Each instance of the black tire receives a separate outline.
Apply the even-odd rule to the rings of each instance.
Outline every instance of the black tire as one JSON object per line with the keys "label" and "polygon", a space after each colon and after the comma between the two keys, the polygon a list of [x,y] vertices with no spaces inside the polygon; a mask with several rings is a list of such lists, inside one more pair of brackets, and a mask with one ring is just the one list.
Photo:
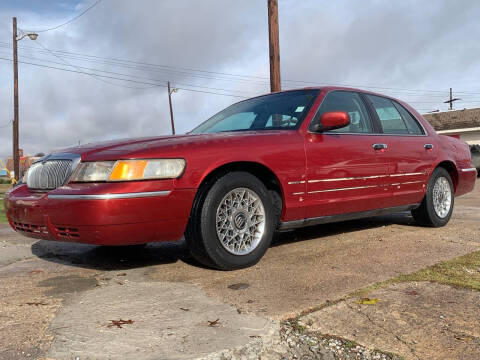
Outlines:
{"label": "black tire", "polygon": [[[277,221],[271,197],[265,185],[257,178],[249,173],[238,171],[225,174],[211,184],[200,190],[193,208],[189,223],[185,233],[185,237],[191,253],[194,258],[206,266],[222,270],[232,270],[249,267],[255,264],[263,257],[271,242]],[[236,255],[228,251],[222,244],[217,232],[216,222],[217,210],[225,196],[233,190],[240,188],[245,188],[255,193],[262,203],[265,215],[263,235],[255,248],[246,255]]]}
{"label": "black tire", "polygon": [[[454,187],[450,176],[447,170],[443,168],[436,168],[433,172],[428,182],[425,196],[420,206],[417,208],[411,211],[413,218],[419,225],[433,227],[442,227],[448,223],[452,214],[454,206]],[[437,180],[442,177],[446,179],[450,188],[451,200],[450,208],[448,212],[444,217],[440,217],[435,210],[434,205],[434,197],[433,192],[434,186]]]}

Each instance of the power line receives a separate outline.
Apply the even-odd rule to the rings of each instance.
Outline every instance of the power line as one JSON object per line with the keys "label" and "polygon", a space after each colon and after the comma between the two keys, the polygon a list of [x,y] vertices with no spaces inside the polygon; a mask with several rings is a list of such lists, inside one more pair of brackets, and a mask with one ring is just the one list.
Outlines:
{"label": "power line", "polygon": [[[174,69],[176,67],[132,61],[128,60],[121,60],[113,58],[106,58],[90,55],[85,55],[78,53],[72,53],[64,51],[51,50],[40,44],[45,51],[39,50],[33,47],[24,47],[27,49],[32,49],[44,54],[50,54],[60,59],[63,63],[75,68],[82,73],[84,72],[78,69],[85,69],[97,72],[107,73],[122,76],[153,81],[167,81],[165,80],[153,79],[115,72],[79,66],[66,62],[65,57],[96,63],[118,66],[129,68],[136,70],[145,70],[152,71],[147,67],[168,67]],[[395,89],[387,92],[391,94],[396,93],[404,97],[422,97],[435,98],[433,97],[443,98],[446,91],[434,90],[421,90],[405,89],[368,86],[347,85],[367,88],[390,89]],[[253,80],[239,79],[229,79],[193,74],[193,75],[201,78],[228,81],[236,81],[238,80],[252,84]],[[178,83],[178,85],[195,87],[223,91],[233,91],[240,92],[237,90],[211,87],[199,85]],[[104,80],[97,78],[100,75],[86,73],[85,74],[112,85],[117,86],[128,87],[128,86],[107,82]],[[437,104],[437,101],[412,101],[407,102],[412,103]],[[192,74],[164,69],[159,69],[160,71],[173,72],[192,76]],[[417,93],[411,93],[416,91],[430,91],[435,93],[424,95]],[[480,93],[476,92],[459,91],[459,93],[476,95]],[[55,62],[48,60],[32,58],[36,60],[53,63]],[[219,73],[217,74],[227,75],[242,76],[237,74]],[[338,86],[348,86],[345,84],[327,84]],[[6,47],[6,43],[0,42],[0,47]],[[250,76],[253,78],[260,78],[262,77]],[[60,56],[57,53],[67,54]],[[320,83],[308,82],[318,85]],[[108,59],[106,61],[96,59]],[[216,73],[218,72],[208,71],[210,73]],[[300,80],[294,80],[298,82],[304,82]],[[257,83],[264,85],[269,83]],[[133,64],[146,64],[144,65],[135,65]],[[473,101],[463,101],[465,102],[474,102]],[[94,59],[88,59],[93,56]],[[188,68],[179,68],[182,69],[190,69]],[[68,54],[75,54],[73,56]]]}
{"label": "power line", "polygon": [[79,18],[85,14],[99,4],[102,0],[97,0],[97,1],[80,13],[69,20],[65,22],[53,27],[40,30],[29,30],[29,31],[37,33],[45,32],[58,29],[59,28],[71,23]]}
{"label": "power line", "polygon": [[[105,60],[109,61],[109,64],[117,66],[122,66],[129,65],[137,69],[149,67],[163,68],[163,71],[170,71],[187,75],[191,75],[191,72],[198,72],[217,75],[234,77],[239,79],[230,79],[200,76],[200,74],[194,75],[197,77],[201,77],[211,79],[229,81],[248,81],[249,83],[253,83],[252,79],[267,80],[270,78],[262,76],[244,75],[204,70],[185,67],[178,67],[167,65],[156,64],[116,58],[107,57],[103,57],[59,50],[51,50],[54,52],[84,57],[78,60],[95,62],[94,59]],[[334,83],[287,79],[282,82],[288,82],[315,85],[334,86],[357,87],[369,89],[389,90],[391,91],[417,93],[419,92],[439,94],[435,96],[442,96],[449,90],[416,89],[400,88],[380,86],[360,85],[343,83]],[[464,94],[480,94],[480,92],[464,91],[458,91],[455,93]],[[256,82],[257,84],[268,85],[266,82]],[[24,48],[33,48],[31,47],[21,47]],[[7,45],[7,43],[2,43]]]}
{"label": "power line", "polygon": [[[104,70],[95,68],[76,65],[67,62],[61,57],[54,53],[51,54],[61,59],[62,63],[30,56],[23,55],[22,58],[30,59],[45,62],[62,65],[66,64],[75,68],[78,70],[84,72],[80,69],[90,70],[90,71],[103,73],[139,79],[160,82],[166,82],[169,80],[163,79],[158,79],[149,77],[145,77],[117,72]],[[413,96],[422,96],[422,101],[414,100],[405,100],[411,104],[441,104],[443,101],[432,99],[436,97],[444,99],[444,95],[431,94],[426,96],[416,94]],[[210,90],[229,91],[233,91],[237,93],[242,93],[249,96],[254,96],[254,94],[250,94],[237,89],[229,89],[191,84],[187,84],[179,82],[175,82],[176,85],[208,89]],[[464,98],[464,103],[470,103],[478,101],[480,99],[475,99],[471,100]],[[412,96],[413,95],[399,93],[403,98]],[[423,98],[433,98],[429,101],[423,101]],[[146,89],[145,88],[131,87],[137,89]],[[107,83],[120,86],[117,84],[107,82]],[[122,85],[121,86],[128,87],[129,86]],[[49,49],[42,46],[47,50]],[[96,79],[99,80],[103,79]]]}
{"label": "power line", "polygon": [[[39,46],[45,50],[49,52],[54,56],[62,61],[64,65],[70,66],[81,72],[84,72],[78,67],[70,63],[61,57],[57,55],[44,46],[37,40],[34,42]],[[142,87],[142,88],[138,87],[134,87],[121,84],[117,84],[97,77],[97,75],[93,75],[86,73],[85,74],[89,75],[95,79],[96,80],[106,83],[110,85],[128,88],[137,89],[146,89],[146,87]],[[19,30],[23,33],[21,29]]]}
{"label": "power line", "polygon": [[[110,65],[143,71],[149,71],[173,73],[181,75],[185,75],[203,79],[240,82],[251,84],[268,85],[268,82],[253,81],[252,79],[232,78],[221,78],[206,74],[200,74],[183,70],[185,68],[177,68],[169,66],[145,63],[140,63],[132,61],[125,61],[108,58],[103,58],[87,55],[83,55],[76,53],[71,53],[62,51],[52,50],[54,52],[59,53],[68,58],[77,60]],[[0,47],[10,48],[9,44],[0,42]],[[31,47],[22,47],[22,49],[28,49],[39,50]],[[42,53],[41,49],[39,53]],[[222,75],[227,73],[221,73]]]}
{"label": "power line", "polygon": [[[108,60],[116,62],[127,63],[141,65],[153,67],[160,67],[174,69],[182,70],[192,72],[199,72],[209,74],[229,76],[235,77],[255,79],[265,80],[269,80],[269,78],[264,76],[246,75],[234,74],[230,73],[205,70],[186,67],[182,67],[166,65],[137,61],[125,59],[116,58],[108,57],[100,57],[100,56],[84,54],[75,52],[71,52],[60,50],[52,50],[52,51],[66,54],[92,58],[104,60]],[[22,48],[36,49],[34,47],[22,46]],[[1,44],[10,45],[4,42],[0,42]]]}
{"label": "power line", "polygon": [[[35,60],[57,64],[66,64],[75,68],[77,73],[81,73],[92,77],[103,82],[113,85],[118,86],[137,89],[146,89],[147,87],[140,88],[112,83],[98,77],[104,77],[122,81],[128,81],[130,80],[111,76],[103,76],[99,74],[85,72],[80,69],[90,70],[90,71],[121,76],[150,81],[159,82],[166,82],[166,80],[160,79],[156,79],[121,73],[87,67],[84,67],[70,64],[62,59],[62,63],[49,60],[40,59],[33,57],[23,56],[23,58],[29,58]],[[205,86],[193,84],[179,83],[175,83],[176,85],[213,90],[226,91],[234,91],[238,93],[242,93],[240,91],[231,89],[219,88]],[[419,104],[424,104],[441,105],[442,101],[413,101],[407,101],[410,105]],[[24,63],[32,65],[39,66],[61,70],[67,70],[62,68],[52,67],[42,64],[19,61],[20,63]],[[157,86],[166,86],[157,83],[153,84],[149,82],[135,81],[137,83],[150,85],[150,87]],[[476,104],[480,102],[480,99],[473,99],[469,100],[465,99],[464,103]],[[216,93],[214,94],[232,96],[234,94],[222,94]],[[188,91],[194,91],[194,89],[181,88]],[[252,94],[245,94],[251,96],[255,96]],[[246,98],[246,96],[237,96],[240,97]],[[438,95],[429,95],[433,97]],[[12,59],[5,59],[10,61]],[[212,91],[207,93],[213,93]]]}
{"label": "power line", "polygon": [[[104,70],[88,67],[73,65],[65,61],[59,62],[32,57],[26,56],[21,56],[21,58],[24,58],[61,65],[66,64],[75,68],[79,71],[83,71],[79,69],[82,69],[97,72],[115,75],[127,77],[144,80],[163,82],[167,82],[169,80],[161,79],[156,79],[147,77],[143,77],[129,74]],[[254,96],[253,94],[249,94],[238,90],[212,87],[193,84],[189,84],[185,83],[175,82],[175,85],[202,88],[212,90],[227,91],[232,91],[245,94],[245,95]],[[143,88],[136,88],[139,89],[146,89],[147,87]],[[116,83],[112,85],[117,85]]]}
{"label": "power line", "polygon": [[[87,75],[93,75],[99,77],[129,82],[149,85],[161,87],[167,87],[167,84],[161,84],[148,82],[140,81],[129,79],[125,79],[104,75],[88,73],[81,71],[62,68],[56,67],[40,64],[27,62],[23,61],[19,61],[19,63],[40,67],[59,70],[69,72],[82,74]],[[190,89],[181,87],[177,87],[178,89],[192,92],[212,94],[233,97],[242,98],[246,99],[248,97],[231,94],[213,92],[194,89]],[[14,61],[11,59],[0,57],[0,60],[9,61]]]}

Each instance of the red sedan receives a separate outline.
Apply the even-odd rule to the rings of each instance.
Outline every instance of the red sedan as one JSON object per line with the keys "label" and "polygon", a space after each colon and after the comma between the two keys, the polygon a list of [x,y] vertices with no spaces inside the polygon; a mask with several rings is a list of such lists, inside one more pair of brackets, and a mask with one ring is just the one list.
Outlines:
{"label": "red sedan", "polygon": [[454,138],[437,135],[431,126],[410,106],[399,100],[361,90],[333,87],[325,87],[286,91],[253,98],[235,104],[216,114],[186,135],[157,137],[115,141],[71,148],[48,155],[32,165],[21,184],[5,197],[6,214],[12,227],[26,236],[50,240],[80,242],[102,245],[129,245],[160,241],[175,241],[185,237],[193,256],[206,265],[220,269],[237,269],[253,265],[263,256],[270,244],[274,231],[409,210],[418,224],[437,227],[447,224],[453,211],[454,197],[473,191],[477,173],[472,165],[468,145]]}

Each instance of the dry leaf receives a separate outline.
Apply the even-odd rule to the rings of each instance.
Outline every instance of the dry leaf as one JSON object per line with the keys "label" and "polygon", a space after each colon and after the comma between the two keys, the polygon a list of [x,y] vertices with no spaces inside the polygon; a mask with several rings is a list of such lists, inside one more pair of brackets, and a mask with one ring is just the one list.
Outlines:
{"label": "dry leaf", "polygon": [[213,321],[208,321],[209,325],[209,326],[214,327],[218,325],[219,321],[219,319],[217,319]]}
{"label": "dry leaf", "polygon": [[129,324],[133,324],[134,322],[134,321],[130,319],[128,320],[124,320],[121,319],[117,320],[109,320],[112,322],[106,327],[110,328],[115,326],[119,328],[122,328],[122,325]]}

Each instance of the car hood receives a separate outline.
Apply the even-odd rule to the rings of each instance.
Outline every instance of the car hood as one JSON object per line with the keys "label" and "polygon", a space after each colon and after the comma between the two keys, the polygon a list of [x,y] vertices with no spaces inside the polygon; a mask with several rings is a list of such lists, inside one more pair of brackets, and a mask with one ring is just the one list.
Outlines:
{"label": "car hood", "polygon": [[65,153],[77,154],[81,155],[83,161],[109,160],[113,160],[121,158],[132,158],[139,157],[152,158],[159,155],[176,156],[186,151],[193,151],[197,148],[217,142],[228,143],[234,143],[238,140],[243,142],[246,138],[270,136],[280,135],[288,131],[280,131],[259,131],[229,132],[209,134],[193,134],[162,136],[156,137],[134,138],[109,141],[87,144],[55,151],[54,154]]}

